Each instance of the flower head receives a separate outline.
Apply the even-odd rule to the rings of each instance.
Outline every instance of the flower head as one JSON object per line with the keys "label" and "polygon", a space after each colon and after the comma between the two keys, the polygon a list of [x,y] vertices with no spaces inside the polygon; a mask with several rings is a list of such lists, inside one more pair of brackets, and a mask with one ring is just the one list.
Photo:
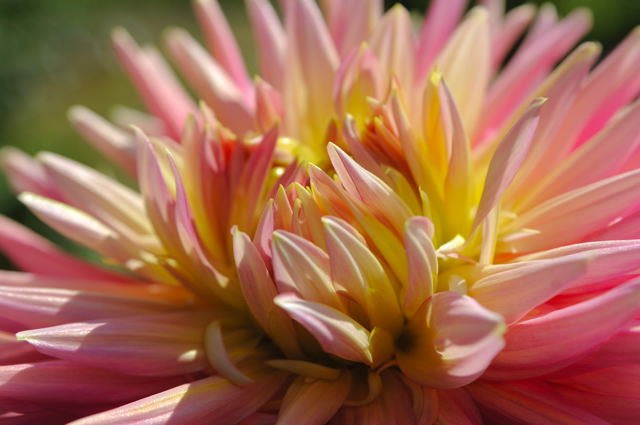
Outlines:
{"label": "flower head", "polygon": [[[589,42],[572,48],[589,27],[589,14],[580,10],[559,21],[552,6],[523,6],[505,14],[500,1],[485,1],[462,17],[466,1],[434,1],[418,32],[405,8],[397,5],[384,13],[380,0],[323,0],[321,9],[311,0],[282,0],[284,25],[266,0],[246,1],[258,44],[261,77],[251,80],[222,11],[214,0],[194,2],[210,52],[181,29],[167,31],[167,51],[202,101],[197,107],[155,49],[138,46],[123,29],[114,31],[114,47],[153,116],[129,112],[130,128],[117,127],[82,107],[71,108],[71,123],[104,154],[137,178],[135,191],[85,166],[48,152],[32,159],[16,150],[4,151],[3,164],[22,201],[48,225],[99,254],[109,269],[75,259],[7,218],[0,220],[0,246],[25,272],[0,272],[0,406],[3,417],[43,423],[108,424],[128,423],[321,424],[632,424],[640,411],[637,352],[640,315],[638,166],[640,37],[637,30],[596,66],[600,46]],[[529,25],[529,32],[503,67],[504,58]]]}

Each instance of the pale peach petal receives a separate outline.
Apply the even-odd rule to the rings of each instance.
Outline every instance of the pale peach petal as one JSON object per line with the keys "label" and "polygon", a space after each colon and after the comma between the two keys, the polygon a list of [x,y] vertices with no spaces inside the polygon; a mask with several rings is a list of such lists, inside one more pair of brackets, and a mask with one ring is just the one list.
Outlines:
{"label": "pale peach petal", "polygon": [[273,265],[275,279],[279,292],[293,292],[298,293],[307,300],[321,302],[338,309],[343,310],[342,303],[338,298],[330,278],[330,265],[328,255],[312,243],[292,233],[279,230],[272,235]]}
{"label": "pale peach petal", "polygon": [[281,294],[275,298],[276,304],[282,308],[295,320],[307,329],[318,341],[325,352],[330,353],[347,360],[365,363],[371,363],[371,353],[369,347],[369,332],[358,323],[345,314],[328,306],[315,302],[304,300],[292,294]]}
{"label": "pale peach petal", "polygon": [[393,285],[383,267],[366,245],[361,235],[347,223],[334,217],[323,217],[323,221],[333,284],[348,297],[352,298],[362,306],[369,318],[371,327],[383,327],[394,335],[398,334],[402,326],[403,319]]}
{"label": "pale peach petal", "polygon": [[[486,90],[489,82],[491,66],[490,45],[490,31],[487,11],[481,6],[470,11],[465,20],[456,30],[439,56],[436,63],[439,67],[457,105],[466,132],[473,134],[482,110]],[[474,69],[472,73],[468,73],[470,69]],[[456,0],[454,7],[459,5]]]}

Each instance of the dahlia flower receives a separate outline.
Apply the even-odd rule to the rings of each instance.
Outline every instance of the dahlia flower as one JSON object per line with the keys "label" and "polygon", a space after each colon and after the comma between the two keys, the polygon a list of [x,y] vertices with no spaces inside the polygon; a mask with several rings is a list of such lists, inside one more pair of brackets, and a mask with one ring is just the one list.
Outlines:
{"label": "dahlia flower", "polygon": [[122,28],[113,32],[114,48],[151,114],[128,110],[113,124],[81,106],[70,109],[70,121],[88,141],[138,181],[134,190],[88,167],[49,152],[32,159],[14,148],[3,151],[2,163],[19,197],[46,225],[101,255],[102,265],[75,259],[7,217],[0,220],[0,247],[24,272],[0,272],[0,419],[2,423],[145,424],[395,424],[410,425],[549,424],[634,425],[640,416],[640,102],[640,32],[635,31],[596,65],[601,47],[590,41],[574,47],[590,26],[590,14],[580,9],[560,20],[553,7],[525,5],[505,13],[501,0],[486,0],[465,14],[465,0],[434,0],[424,21],[416,26],[402,5],[384,12],[380,0],[282,0],[283,21],[267,0],[247,0],[259,56],[259,76],[251,80],[229,26],[215,0],[194,2],[209,50],[181,28],[166,33],[166,50],[200,101],[199,107],[155,48],[139,46]]}

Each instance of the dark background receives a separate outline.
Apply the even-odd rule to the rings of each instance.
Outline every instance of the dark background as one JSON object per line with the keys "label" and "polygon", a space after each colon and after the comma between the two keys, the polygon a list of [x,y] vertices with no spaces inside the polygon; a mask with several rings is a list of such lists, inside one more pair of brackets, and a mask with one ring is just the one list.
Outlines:
{"label": "dark background", "polygon": [[[151,1],[107,0],[0,0],[0,146],[13,145],[32,153],[42,150],[51,150],[89,164],[108,174],[116,172],[73,131],[66,119],[66,111],[72,104],[83,104],[108,117],[111,106],[118,104],[141,107],[139,100],[114,57],[109,42],[110,29],[119,25],[128,29],[139,42],[149,42],[162,46],[162,30],[168,26],[183,26],[200,37],[188,0],[157,0]],[[640,22],[640,0],[552,0],[562,17],[575,7],[588,6],[594,13],[594,26],[587,38],[600,41],[608,51]],[[42,225],[21,206],[7,188],[5,178],[0,174],[0,214],[8,215],[63,243],[69,249],[77,251],[76,247],[62,241]],[[251,69],[255,69],[255,61],[251,51],[252,35],[244,14],[244,2],[240,0],[220,0],[232,24]],[[424,11],[427,0],[407,0],[400,2],[417,13]],[[506,3],[511,8],[524,2],[511,0]]]}

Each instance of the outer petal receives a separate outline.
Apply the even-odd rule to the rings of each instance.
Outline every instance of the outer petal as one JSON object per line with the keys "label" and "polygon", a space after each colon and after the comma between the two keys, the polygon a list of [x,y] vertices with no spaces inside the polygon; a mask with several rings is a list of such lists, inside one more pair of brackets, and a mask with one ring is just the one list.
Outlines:
{"label": "outer petal", "polygon": [[454,390],[438,391],[438,417],[436,423],[438,425],[479,425],[483,424],[482,419],[475,403],[466,391],[462,389],[452,389]]}
{"label": "outer petal", "polygon": [[20,364],[0,367],[0,406],[11,410],[28,411],[35,407],[56,408],[60,406],[108,404],[125,402],[156,393],[181,382],[183,378],[156,378],[128,376],[101,369],[87,367],[64,361],[48,361],[31,364]]}
{"label": "outer petal", "polygon": [[331,418],[344,402],[351,388],[351,374],[345,371],[335,380],[314,380],[309,382],[309,378],[299,377],[292,383],[284,397],[279,413],[277,425],[296,425],[300,424],[311,425],[324,425]]}
{"label": "outer petal", "polygon": [[279,391],[286,378],[286,374],[279,372],[269,372],[260,370],[249,373],[255,383],[245,386],[237,386],[218,376],[214,376],[179,386],[123,406],[75,421],[72,425],[117,425],[125,423],[132,425],[160,425],[168,423],[193,424],[212,422],[218,425],[233,425],[250,416]]}
{"label": "outer petal", "polygon": [[202,343],[204,328],[207,320],[205,315],[190,312],[186,313],[136,317],[136,318],[98,320],[86,322],[82,322],[20,332],[17,337],[28,342],[41,352],[52,356],[88,366],[97,367],[133,375],[150,376],[166,376],[186,374],[205,369],[208,365],[205,358]]}
{"label": "outer petal", "polygon": [[35,361],[46,357],[39,353],[29,343],[17,340],[15,336],[11,333],[0,331],[0,365],[5,365]]}
{"label": "outer petal", "polygon": [[65,278],[103,279],[113,281],[129,280],[125,277],[74,258],[59,249],[49,241],[17,223],[3,216],[0,216],[0,248],[20,269],[37,274]]}
{"label": "outer petal", "polygon": [[506,344],[505,348],[495,359],[485,376],[492,379],[518,379],[541,375],[564,367],[600,344],[626,325],[640,310],[640,280],[634,280],[586,301],[512,325],[505,336]]}
{"label": "outer petal", "polygon": [[487,308],[503,315],[507,323],[511,323],[519,319],[532,309],[574,284],[577,280],[587,272],[588,263],[590,259],[588,255],[575,256],[575,255],[544,261],[535,261],[514,269],[494,274],[479,280],[473,284],[469,292],[474,299]]}
{"label": "outer petal", "polygon": [[513,421],[534,425],[570,425],[579,424],[602,425],[611,425],[610,423],[572,404],[557,396],[551,387],[533,383],[523,382],[511,382],[507,384],[480,381],[469,386],[469,391],[474,399],[485,408],[497,412]]}
{"label": "outer petal", "polygon": [[483,373],[491,361],[502,348],[504,344],[501,335],[504,330],[504,325],[500,316],[485,309],[469,297],[455,292],[442,292],[434,295],[409,322],[396,352],[396,359],[399,367],[410,379],[433,388],[456,388],[470,383]]}

